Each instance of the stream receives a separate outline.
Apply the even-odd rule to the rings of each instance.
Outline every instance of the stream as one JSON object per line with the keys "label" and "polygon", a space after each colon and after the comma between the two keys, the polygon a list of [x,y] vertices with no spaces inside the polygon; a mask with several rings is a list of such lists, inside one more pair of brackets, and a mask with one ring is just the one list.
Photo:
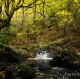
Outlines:
{"label": "stream", "polygon": [[75,71],[71,70],[70,70],[62,68],[56,67],[52,67],[52,69],[47,71],[39,71],[38,67],[35,67],[36,72],[35,75],[36,76],[35,79],[80,79],[80,73],[74,70]]}
{"label": "stream", "polygon": [[[41,71],[39,70],[39,66],[38,65],[35,67],[34,68],[36,72],[35,75],[35,79],[80,79],[80,72],[76,71],[77,70],[72,70],[58,67],[53,67],[49,70]],[[29,60],[30,62],[32,60],[36,62],[38,63],[36,64],[40,64],[42,62],[48,62],[53,58],[48,57],[49,53],[48,53],[45,51],[44,51],[40,53],[37,53],[36,57]],[[33,59],[34,59],[35,60],[33,60]]]}

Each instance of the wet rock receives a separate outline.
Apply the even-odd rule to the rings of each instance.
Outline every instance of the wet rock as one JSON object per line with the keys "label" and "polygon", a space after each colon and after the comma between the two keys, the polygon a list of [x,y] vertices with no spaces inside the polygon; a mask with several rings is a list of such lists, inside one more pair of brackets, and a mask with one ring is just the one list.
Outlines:
{"label": "wet rock", "polygon": [[5,79],[12,79],[12,71],[13,73],[12,68],[8,67],[7,67],[6,71],[5,69],[6,73]]}
{"label": "wet rock", "polygon": [[39,70],[43,71],[51,69],[51,67],[48,63],[44,62],[41,62],[39,65]]}
{"label": "wet rock", "polygon": [[23,79],[20,77],[15,77],[17,78],[13,78],[16,79]]}
{"label": "wet rock", "polygon": [[53,58],[53,60],[52,60],[48,63],[52,66],[62,67],[66,68],[75,69],[79,69],[80,68],[78,63],[74,63],[75,60],[76,62],[77,58],[76,54],[70,52],[64,51],[60,54],[62,55],[58,55]]}
{"label": "wet rock", "polygon": [[51,66],[64,67],[68,68],[72,66],[70,65],[72,65],[70,60],[68,59],[62,58],[59,56],[55,56],[57,57],[54,57],[52,61],[49,62]]}
{"label": "wet rock", "polygon": [[19,76],[23,79],[33,79],[34,77],[35,71],[33,70],[34,69],[29,66],[22,64],[18,66],[18,72]]}
{"label": "wet rock", "polygon": [[22,54],[18,53],[10,47],[9,46],[0,44],[0,61],[2,62],[3,61],[13,63],[17,63],[21,62],[21,60],[25,58]]}

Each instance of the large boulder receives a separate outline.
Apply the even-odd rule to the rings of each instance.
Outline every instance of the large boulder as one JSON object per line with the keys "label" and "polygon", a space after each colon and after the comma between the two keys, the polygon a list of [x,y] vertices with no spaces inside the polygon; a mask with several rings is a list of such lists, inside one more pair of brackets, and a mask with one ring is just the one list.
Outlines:
{"label": "large boulder", "polygon": [[41,62],[39,65],[39,70],[43,71],[48,70],[52,69],[51,68],[51,67],[48,63],[44,62]]}
{"label": "large boulder", "polygon": [[0,61],[3,62],[1,61],[8,62],[12,63],[10,62],[15,63],[20,62],[23,57],[23,55],[22,55],[19,53],[18,53],[11,48],[11,47],[1,44],[0,45]]}
{"label": "large boulder", "polygon": [[75,69],[79,69],[80,68],[79,64],[80,65],[78,62],[78,56],[74,53],[69,52],[71,51],[64,50],[61,54],[54,57],[53,58],[49,63],[51,66],[63,67],[66,68]]}
{"label": "large boulder", "polygon": [[33,68],[32,70],[32,67],[22,64],[18,66],[18,72],[19,76],[23,79],[33,79],[34,77],[35,72]]}

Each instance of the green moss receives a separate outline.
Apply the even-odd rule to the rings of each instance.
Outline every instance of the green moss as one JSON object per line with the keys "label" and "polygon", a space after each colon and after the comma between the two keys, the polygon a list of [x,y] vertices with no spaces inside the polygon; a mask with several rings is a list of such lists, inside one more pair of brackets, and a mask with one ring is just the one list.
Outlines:
{"label": "green moss", "polygon": [[31,79],[34,77],[34,71],[31,67],[26,65],[27,64],[23,65],[25,64],[20,64],[19,66],[18,64],[19,75],[20,75],[22,79],[30,78]]}
{"label": "green moss", "polygon": [[65,54],[63,55],[69,57],[72,61],[76,61],[80,60],[80,56],[72,51],[67,49],[63,50],[62,54]]}
{"label": "green moss", "polygon": [[18,60],[22,61],[26,59],[24,57],[23,54],[19,53],[18,52],[16,56],[20,59]]}
{"label": "green moss", "polygon": [[2,61],[13,62],[19,62],[23,60],[24,60],[24,58],[23,54],[19,53],[18,53],[13,49],[10,47],[6,45],[0,44],[0,59],[4,60]]}

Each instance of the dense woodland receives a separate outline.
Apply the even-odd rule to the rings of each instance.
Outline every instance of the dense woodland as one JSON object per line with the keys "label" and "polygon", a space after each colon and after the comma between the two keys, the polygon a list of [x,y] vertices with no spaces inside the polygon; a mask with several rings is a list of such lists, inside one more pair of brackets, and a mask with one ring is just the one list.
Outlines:
{"label": "dense woodland", "polygon": [[3,47],[9,47],[13,49],[17,52],[19,53],[26,54],[30,57],[34,57],[35,55],[35,51],[42,48],[43,49],[51,50],[55,52],[60,53],[64,50],[66,50],[70,52],[70,56],[74,56],[71,58],[75,58],[75,54],[78,55],[78,61],[77,59],[73,60],[73,64],[74,63],[80,64],[80,0],[0,0],[0,52],[4,51],[8,51],[9,52],[8,50],[2,50],[6,48]]}
{"label": "dense woodland", "polygon": [[[73,50],[74,48],[74,52],[80,53],[80,34],[79,36],[80,30],[80,1],[78,0],[44,0],[27,0],[29,1],[23,0],[0,0],[0,43],[9,46],[16,48],[17,47],[25,48],[29,51],[31,51],[38,48],[42,48],[49,47],[56,44],[61,44],[57,46],[54,47],[57,49],[62,49],[68,48]],[[26,53],[26,51],[22,49],[19,51]]]}
{"label": "dense woodland", "polygon": [[65,44],[63,46],[59,46],[59,47],[64,49],[65,48],[69,48],[73,50],[75,47],[75,51],[79,53],[80,52],[79,48],[80,44],[80,34],[79,36],[80,30],[80,1],[78,0],[44,0],[27,0],[29,1],[23,0],[1,0],[0,3],[0,32],[1,30],[0,37],[0,43],[3,44],[17,48],[15,47],[19,46],[18,47],[26,48],[30,51],[32,51],[32,49],[36,49],[37,48],[49,46],[55,43],[56,44],[61,43],[62,45],[64,41]]}

